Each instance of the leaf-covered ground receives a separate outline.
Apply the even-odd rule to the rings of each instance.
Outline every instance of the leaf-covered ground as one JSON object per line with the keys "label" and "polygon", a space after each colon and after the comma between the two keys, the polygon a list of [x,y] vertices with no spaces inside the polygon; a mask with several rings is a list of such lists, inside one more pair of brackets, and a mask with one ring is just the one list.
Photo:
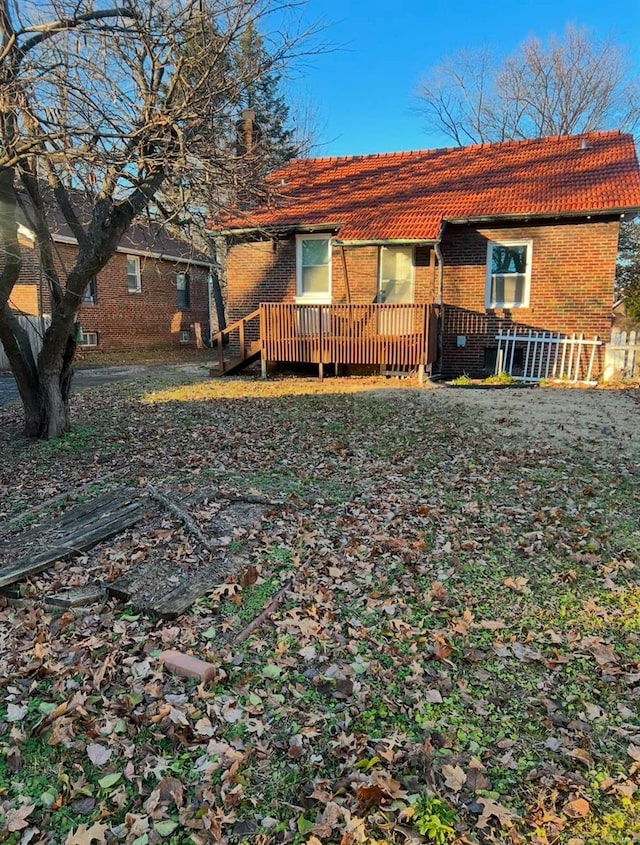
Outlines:
{"label": "leaf-covered ground", "polygon": [[[154,557],[194,567],[205,553],[176,517],[161,516],[22,584],[23,603],[0,603],[0,840],[12,843],[260,843],[561,843],[565,845],[620,845],[640,841],[640,616],[639,435],[637,392],[506,390],[484,395],[447,388],[424,391],[386,380],[282,380],[265,383],[243,380],[193,385],[113,385],[86,392],[74,401],[75,431],[60,442],[26,444],[20,440],[18,408],[0,410],[2,520],[39,506],[53,519],[65,506],[111,486],[151,484],[176,499],[201,488],[233,493],[252,491],[283,501],[252,535],[246,569],[212,590],[175,622],[158,621],[114,601],[82,610],[52,611],[42,600],[48,590],[101,577],[105,581]],[[181,649],[214,663],[218,677],[205,687],[164,673],[156,657],[165,648]],[[541,429],[540,414],[550,396],[568,418]],[[245,640],[241,634],[277,594],[281,603]],[[217,504],[208,500],[192,516],[206,533]],[[245,533],[230,539],[242,548]]]}

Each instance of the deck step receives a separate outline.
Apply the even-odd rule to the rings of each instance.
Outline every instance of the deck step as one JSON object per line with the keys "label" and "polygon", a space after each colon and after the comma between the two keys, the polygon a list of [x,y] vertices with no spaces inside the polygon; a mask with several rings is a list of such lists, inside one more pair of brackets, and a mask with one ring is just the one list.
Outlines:
{"label": "deck step", "polygon": [[260,349],[251,352],[244,357],[237,356],[226,361],[222,371],[216,367],[209,370],[210,377],[221,377],[236,374],[260,358]]}

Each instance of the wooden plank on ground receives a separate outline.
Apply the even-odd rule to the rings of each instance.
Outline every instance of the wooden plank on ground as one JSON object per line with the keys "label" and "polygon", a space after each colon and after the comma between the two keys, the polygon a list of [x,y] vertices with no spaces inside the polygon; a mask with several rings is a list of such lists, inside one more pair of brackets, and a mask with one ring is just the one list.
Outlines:
{"label": "wooden plank on ground", "polygon": [[48,595],[45,600],[45,603],[56,607],[69,608],[89,605],[105,599],[105,588],[101,585],[91,585],[83,587],[71,588],[55,594]]}
{"label": "wooden plank on ground", "polygon": [[164,598],[152,608],[161,618],[172,619],[180,615],[190,608],[197,600],[211,591],[217,586],[224,582],[233,569],[231,562],[225,561],[223,566],[221,562],[213,566],[205,566],[193,577],[184,584],[180,585],[169,592]]}
{"label": "wooden plank on ground", "polygon": [[[122,490],[111,491],[100,495],[90,500],[74,506],[56,517],[48,517],[47,521],[18,533],[13,529],[9,538],[0,542],[0,550],[14,550],[18,544],[23,547],[39,540],[46,534],[50,538],[53,534],[66,533],[74,523],[91,514],[97,514],[100,510],[104,512],[110,510],[140,495],[138,491],[133,488],[126,488]],[[39,508],[21,515],[20,519],[28,518],[33,514],[37,519]],[[8,522],[14,525],[19,519],[15,518]],[[63,497],[59,497],[61,503]]]}
{"label": "wooden plank on ground", "polygon": [[123,506],[105,507],[95,520],[88,519],[76,525],[76,530],[60,541],[57,537],[51,538],[54,542],[50,545],[45,533],[39,546],[45,545],[44,550],[36,554],[28,553],[12,564],[0,568],[0,586],[5,586],[26,577],[43,571],[59,560],[72,554],[83,551],[119,533],[139,521],[145,512],[148,503],[138,500]]}

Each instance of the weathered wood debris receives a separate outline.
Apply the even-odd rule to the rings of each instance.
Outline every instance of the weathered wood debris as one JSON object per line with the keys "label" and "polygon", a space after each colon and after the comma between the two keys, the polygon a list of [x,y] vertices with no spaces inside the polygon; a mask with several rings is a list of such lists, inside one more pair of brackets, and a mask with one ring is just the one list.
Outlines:
{"label": "weathered wood debris", "polygon": [[[188,567],[159,571],[156,561],[134,564],[114,581],[58,591],[46,597],[47,603],[61,607],[72,607],[97,601],[106,596],[114,597],[135,607],[169,619],[178,616],[197,600],[223,582],[235,571],[241,571],[248,563],[249,550],[244,543],[235,543],[231,552],[228,537],[239,527],[246,530],[260,524],[269,510],[284,504],[253,495],[222,494],[218,491],[200,491],[178,501],[151,485],[139,488],[127,487],[109,491],[69,508],[53,518],[40,506],[0,525],[0,591],[11,596],[17,582],[42,572],[62,560],[70,559],[122,533],[143,521],[148,522],[168,513],[182,524],[183,531],[193,537],[198,553]],[[202,531],[189,510],[207,497],[216,498],[220,506],[209,536]],[[20,532],[19,525],[32,525]]]}

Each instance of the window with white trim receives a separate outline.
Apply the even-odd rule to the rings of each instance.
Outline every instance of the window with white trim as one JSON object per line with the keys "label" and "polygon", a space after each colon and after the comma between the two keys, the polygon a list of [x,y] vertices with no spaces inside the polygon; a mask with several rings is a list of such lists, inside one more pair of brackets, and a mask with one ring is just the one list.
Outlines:
{"label": "window with white trim", "polygon": [[379,303],[414,303],[414,250],[412,246],[382,246],[380,252]]}
{"label": "window with white trim", "polygon": [[184,310],[188,309],[190,304],[189,275],[187,272],[178,272],[176,276],[177,304],[177,310]]}
{"label": "window with white trim", "polygon": [[331,238],[325,235],[305,235],[296,237],[297,296],[297,300],[318,303],[329,303],[331,299]]}
{"label": "window with white trim", "polygon": [[85,304],[96,304],[97,300],[97,287],[96,278],[92,277],[89,282],[85,290],[81,301]]}
{"label": "window with white trim", "polygon": [[524,308],[529,307],[531,268],[532,241],[501,241],[488,243],[487,262],[486,307],[510,309],[515,308]]}
{"label": "window with white trim", "polygon": [[80,346],[87,347],[98,347],[98,336],[97,332],[86,332],[82,331],[78,342]]}
{"label": "window with white trim", "polygon": [[127,255],[127,288],[130,293],[136,293],[141,292],[140,260],[138,256]]}

